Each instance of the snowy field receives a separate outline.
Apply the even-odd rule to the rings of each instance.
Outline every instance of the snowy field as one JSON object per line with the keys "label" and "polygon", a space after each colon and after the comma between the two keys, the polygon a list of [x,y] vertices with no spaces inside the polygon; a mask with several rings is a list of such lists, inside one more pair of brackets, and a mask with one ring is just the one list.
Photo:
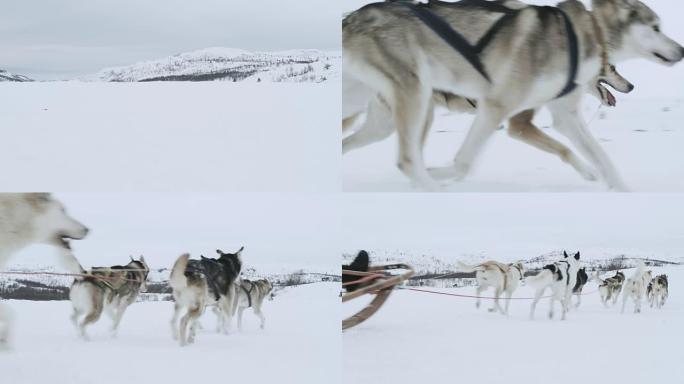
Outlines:
{"label": "snowy field", "polygon": [[4,129],[0,145],[0,191],[46,190],[115,192],[124,191],[236,191],[327,192],[340,190],[340,164],[338,127],[341,89],[338,80],[317,84],[237,84],[221,82],[187,83],[83,83],[79,82],[7,83],[0,84],[0,126]]}
{"label": "snowy field", "polygon": [[[616,108],[603,107],[599,110],[599,101],[588,95],[584,98],[582,112],[592,133],[613,161],[629,189],[633,191],[672,192],[684,192],[684,159],[680,145],[684,140],[681,122],[684,117],[684,93],[680,85],[684,82],[684,62],[669,68],[641,59],[616,64],[618,70],[637,87],[628,95],[615,93],[618,100]],[[598,192],[608,190],[602,183],[585,181],[573,169],[556,158],[509,137],[505,131],[501,130],[494,134],[469,175],[462,182],[445,183],[444,192]],[[395,134],[384,141],[346,154],[343,159],[343,187],[345,191],[363,192],[376,191],[406,192],[417,191],[395,165],[397,157],[397,139]],[[425,149],[425,162],[431,168],[450,164],[474,118],[470,115],[448,114],[445,110],[439,108]],[[679,43],[684,45],[684,25],[678,24],[676,16],[682,9],[679,3],[667,0],[645,0],[661,17],[663,31]],[[544,109],[535,119],[535,123],[547,133],[568,145],[569,141],[550,128],[551,118]],[[345,11],[352,11],[370,1],[356,0],[345,3]],[[552,5],[558,2],[551,0],[528,1],[529,4]]]}
{"label": "snowy field", "polygon": [[244,332],[221,335],[214,333],[214,314],[207,310],[202,318],[204,330],[199,333],[195,344],[181,349],[171,338],[169,323],[173,306],[171,302],[134,303],[122,320],[118,338],[111,339],[108,332],[109,319],[104,317],[90,331],[92,342],[85,342],[77,338],[76,333],[68,319],[71,310],[69,302],[35,302],[11,301],[4,304],[13,309],[16,329],[14,350],[0,354],[0,368],[3,383],[22,384],[45,382],[57,384],[102,383],[172,383],[216,382],[219,377],[228,382],[329,383],[341,383],[338,284],[320,283],[293,288],[280,292],[273,301],[266,301],[263,308],[266,319],[266,330],[260,330],[258,318],[249,310],[244,312]]}
{"label": "snowy field", "polygon": [[[528,319],[530,301],[512,301],[509,316],[486,312],[492,301],[483,300],[481,309],[477,310],[473,299],[430,294],[405,290],[395,291],[377,314],[366,322],[343,333],[344,382],[413,383],[417,382],[514,383],[542,384],[551,382],[561,384],[613,382],[622,383],[669,382],[684,375],[679,350],[684,338],[681,328],[684,318],[684,267],[672,267],[667,269],[653,268],[654,274],[667,273],[670,280],[670,298],[660,311],[644,306],[641,314],[634,314],[630,302],[624,314],[620,314],[619,305],[606,309],[600,302],[594,281],[587,284],[581,307],[569,313],[566,321],[547,319],[548,300],[539,301],[534,322]],[[343,305],[343,315],[351,315],[371,298],[362,298]],[[531,289],[522,286],[513,297],[530,297]],[[460,294],[474,294],[474,288],[440,290]],[[629,277],[633,270],[626,270]],[[556,304],[556,316],[560,312]],[[483,295],[490,296],[491,290]]]}

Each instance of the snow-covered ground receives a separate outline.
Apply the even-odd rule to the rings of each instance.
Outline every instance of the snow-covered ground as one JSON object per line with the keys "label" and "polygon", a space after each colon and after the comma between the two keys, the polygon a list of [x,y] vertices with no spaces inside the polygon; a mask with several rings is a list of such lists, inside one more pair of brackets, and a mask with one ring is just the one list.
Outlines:
{"label": "snow-covered ground", "polygon": [[337,80],[316,84],[288,84],[209,82],[195,83],[91,83],[69,82],[31,83],[3,83],[0,87],[0,125],[3,129],[0,150],[0,191],[52,190],[69,191],[258,191],[305,192],[338,191],[340,187],[339,131],[332,128],[339,126],[340,86]]}
{"label": "snow-covered ground", "polygon": [[[473,299],[402,290],[395,291],[377,314],[366,322],[343,333],[343,373],[345,382],[417,383],[421,382],[512,383],[542,384],[551,382],[560,384],[613,382],[623,383],[669,382],[684,375],[679,348],[684,340],[681,325],[684,321],[684,267],[653,268],[655,274],[666,273],[670,280],[670,298],[660,311],[644,306],[641,314],[633,314],[631,302],[623,315],[619,305],[606,309],[600,302],[594,281],[587,284],[580,309],[569,312],[567,320],[548,320],[548,300],[539,301],[534,322],[528,319],[530,301],[524,300],[512,301],[509,316],[487,312],[491,302],[484,299],[481,309],[477,310]],[[343,315],[348,316],[368,302],[370,298],[362,298],[343,304]],[[461,294],[473,294],[474,288],[436,290]],[[513,297],[530,297],[531,289],[522,286]],[[629,277],[633,270],[626,270]]]}
{"label": "snow-covered ground", "polygon": [[0,354],[0,369],[3,383],[22,384],[45,382],[57,384],[144,382],[155,383],[175,383],[216,382],[218,377],[229,381],[267,383],[341,383],[338,283],[320,283],[293,288],[279,293],[274,300],[265,302],[266,330],[260,330],[258,318],[248,309],[244,314],[244,332],[221,335],[214,333],[214,315],[208,310],[202,318],[204,330],[199,333],[195,344],[182,349],[171,337],[169,323],[173,304],[169,302],[132,304],[122,320],[118,338],[111,339],[108,332],[109,319],[103,317],[91,330],[91,343],[79,340],[69,320],[70,302],[37,302],[11,301],[4,304],[13,308],[16,330],[14,350]]}
{"label": "snow-covered ground", "polygon": [[[617,64],[618,70],[637,87],[628,95],[616,94],[618,101],[616,108],[599,107],[599,102],[591,96],[585,96],[582,111],[591,131],[613,161],[628,187],[633,191],[676,192],[684,191],[684,157],[679,145],[684,139],[681,122],[684,117],[684,93],[680,84],[684,83],[684,62],[670,68],[641,59]],[[505,131],[497,131],[479,156],[473,170],[464,181],[445,183],[444,192],[596,192],[608,190],[602,183],[584,181],[573,169],[556,158],[509,137]],[[363,192],[375,191],[408,192],[416,190],[396,166],[397,140],[394,135],[384,141],[346,154],[343,161],[343,187],[345,191]],[[474,119],[471,115],[448,114],[439,108],[425,150],[426,165],[434,167],[449,165]],[[679,43],[684,44],[684,26],[676,20],[681,4],[667,0],[645,0],[661,17],[663,31]],[[567,144],[568,140],[549,128],[551,121],[548,111],[542,110],[534,121],[547,133]],[[351,11],[370,1],[354,0],[345,3],[345,11]],[[556,4],[556,0],[535,0],[528,3],[547,5]]]}

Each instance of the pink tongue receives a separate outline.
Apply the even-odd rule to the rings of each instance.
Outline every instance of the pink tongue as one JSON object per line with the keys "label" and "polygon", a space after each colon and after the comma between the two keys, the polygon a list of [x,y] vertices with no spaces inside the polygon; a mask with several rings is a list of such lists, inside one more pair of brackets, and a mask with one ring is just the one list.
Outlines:
{"label": "pink tongue", "polygon": [[608,100],[608,104],[613,107],[616,105],[616,99],[612,93],[610,91],[606,90],[607,95],[606,96]]}

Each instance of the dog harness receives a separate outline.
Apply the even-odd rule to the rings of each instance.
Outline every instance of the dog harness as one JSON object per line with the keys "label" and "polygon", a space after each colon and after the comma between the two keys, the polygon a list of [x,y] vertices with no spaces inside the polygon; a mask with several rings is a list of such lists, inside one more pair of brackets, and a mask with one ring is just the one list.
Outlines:
{"label": "dog harness", "polygon": [[248,290],[243,286],[245,285],[240,284],[240,288],[244,291],[247,296],[248,300],[248,307],[252,307],[252,303],[251,292],[253,291],[254,285],[250,280],[246,280],[246,279],[241,281],[248,283],[250,286],[249,290]]}
{"label": "dog harness", "polygon": [[[515,17],[521,9],[512,9],[505,6],[500,1],[472,0],[463,0],[458,3],[467,6],[475,6],[504,14],[485,34],[475,45],[471,45],[462,34],[456,31],[443,19],[429,9],[430,4],[417,4],[407,1],[396,1],[395,3],[406,7],[420,20],[447,43],[458,52],[489,82],[492,82],[481,60],[480,55],[502,27]],[[559,8],[548,6],[527,6],[551,11],[559,15],[563,22],[569,51],[569,68],[568,79],[564,87],[555,98],[560,98],[572,92],[577,86],[576,80],[579,64],[579,46],[577,36],[571,21],[567,14]]]}

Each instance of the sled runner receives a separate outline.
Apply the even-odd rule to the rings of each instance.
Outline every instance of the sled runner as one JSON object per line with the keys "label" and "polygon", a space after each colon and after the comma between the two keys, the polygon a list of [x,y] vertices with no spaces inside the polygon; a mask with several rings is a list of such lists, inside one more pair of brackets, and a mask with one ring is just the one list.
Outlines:
{"label": "sled runner", "polygon": [[[343,295],[342,300],[343,303],[367,294],[374,294],[376,295],[370,303],[360,311],[348,318],[343,320],[342,325],[343,330],[357,325],[363,322],[376,313],[385,302],[394,288],[412,276],[414,272],[412,268],[405,264],[392,264],[388,265],[375,266],[369,267],[367,271],[358,271],[347,269],[342,269],[342,274],[354,278],[353,280],[342,284],[348,286],[353,285],[358,287]],[[393,270],[406,270],[402,275],[394,275],[389,272]]]}

